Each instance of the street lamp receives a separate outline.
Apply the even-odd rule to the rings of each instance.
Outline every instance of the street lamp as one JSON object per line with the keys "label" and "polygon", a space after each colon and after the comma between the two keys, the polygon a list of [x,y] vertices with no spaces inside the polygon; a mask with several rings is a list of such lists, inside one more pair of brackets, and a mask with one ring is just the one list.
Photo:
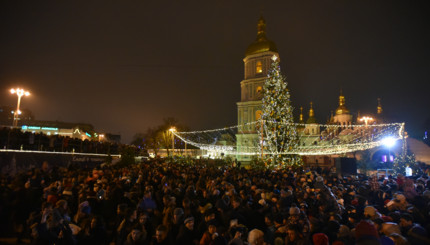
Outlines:
{"label": "street lamp", "polygon": [[17,127],[18,121],[18,116],[20,113],[20,109],[19,111],[20,105],[21,97],[25,95],[25,96],[29,96],[31,94],[27,91],[24,91],[24,89],[16,88],[18,89],[12,89],[10,90],[11,94],[16,94],[18,97],[17,108],[15,112],[14,113],[13,127]]}
{"label": "street lamp", "polygon": [[172,127],[168,130],[171,132],[172,138],[172,157],[174,154],[174,148],[175,150],[174,141],[174,132],[176,132],[176,128],[174,127]]}
{"label": "street lamp", "polygon": [[365,116],[359,119],[362,123],[364,121],[367,128],[367,126],[369,121],[373,121],[374,119],[371,117],[370,117]]}

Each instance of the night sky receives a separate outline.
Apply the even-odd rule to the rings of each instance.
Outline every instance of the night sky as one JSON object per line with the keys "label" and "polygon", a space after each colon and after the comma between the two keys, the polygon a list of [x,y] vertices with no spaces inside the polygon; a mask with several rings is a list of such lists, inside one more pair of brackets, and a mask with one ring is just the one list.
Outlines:
{"label": "night sky", "polygon": [[395,122],[406,122],[409,134],[422,136],[425,122],[429,119],[430,61],[430,7],[423,1],[180,1],[5,1],[0,1],[0,105],[16,106],[16,96],[9,93],[11,87],[22,87],[31,91],[32,96],[23,99],[21,108],[30,109],[38,120],[56,120],[68,122],[80,122],[93,124],[97,132],[121,134],[123,143],[129,143],[134,134],[161,124],[164,117],[174,117],[192,130],[220,128],[237,124],[237,103],[240,99],[240,83],[243,79],[243,60],[246,49],[257,37],[256,25],[261,13],[266,21],[268,38],[276,43],[281,59],[281,69],[288,82],[297,116],[301,105],[308,111],[310,101],[314,102],[315,112],[319,123],[325,123],[329,114],[337,108],[340,88],[346,99],[346,106],[354,113],[376,113],[377,98],[380,97],[386,117]]}

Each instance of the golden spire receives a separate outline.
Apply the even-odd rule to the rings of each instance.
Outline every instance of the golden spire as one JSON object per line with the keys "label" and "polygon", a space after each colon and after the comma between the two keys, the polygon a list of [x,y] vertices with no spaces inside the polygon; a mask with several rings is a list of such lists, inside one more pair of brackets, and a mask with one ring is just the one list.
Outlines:
{"label": "golden spire", "polygon": [[302,123],[304,122],[303,117],[303,107],[300,107],[300,111],[299,122]]}
{"label": "golden spire", "polygon": [[343,96],[342,89],[340,91],[339,102],[339,106],[344,106],[345,104],[345,97]]}
{"label": "golden spire", "polygon": [[313,102],[310,102],[309,118],[310,117],[314,117]]}
{"label": "golden spire", "polygon": [[257,40],[261,41],[266,39],[266,24],[264,19],[261,15],[257,25]]}
{"label": "golden spire", "polygon": [[380,113],[381,115],[383,111],[381,103],[381,99],[379,98],[376,100],[378,101],[377,112],[378,116]]}
{"label": "golden spire", "polygon": [[310,102],[309,117],[307,121],[308,124],[312,123],[316,123],[316,119],[314,115],[313,104],[313,102]]}

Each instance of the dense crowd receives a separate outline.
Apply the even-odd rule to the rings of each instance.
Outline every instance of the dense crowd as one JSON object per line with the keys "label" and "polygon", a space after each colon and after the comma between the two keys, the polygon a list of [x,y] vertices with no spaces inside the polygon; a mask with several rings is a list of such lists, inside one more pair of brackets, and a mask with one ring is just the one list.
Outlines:
{"label": "dense crowd", "polygon": [[54,152],[73,152],[86,153],[119,154],[120,149],[120,145],[116,143],[95,141],[86,139],[84,140],[77,138],[73,138],[65,136],[55,135],[48,135],[41,133],[24,132],[18,128],[12,129],[8,127],[2,127],[0,130],[0,147],[4,149],[25,150],[51,151]]}
{"label": "dense crowd", "polygon": [[235,167],[211,167],[201,161],[190,164],[175,164],[158,160],[125,168],[109,167],[91,169],[73,168],[56,169],[45,162],[40,169],[33,169],[15,176],[2,176],[1,187],[1,209],[2,231],[11,226],[19,239],[30,239],[32,244],[211,244],[337,244],[430,244],[429,232],[430,224],[430,178],[426,175],[407,178],[401,175],[377,178],[377,177],[338,176],[318,168],[305,168],[261,171]]}

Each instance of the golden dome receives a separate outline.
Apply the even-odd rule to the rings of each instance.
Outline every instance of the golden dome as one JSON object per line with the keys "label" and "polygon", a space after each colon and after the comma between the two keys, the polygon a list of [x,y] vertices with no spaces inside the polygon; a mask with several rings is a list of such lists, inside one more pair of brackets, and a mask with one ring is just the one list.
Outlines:
{"label": "golden dome", "polygon": [[245,56],[249,56],[250,55],[268,51],[277,52],[277,49],[275,43],[267,39],[265,30],[266,26],[265,21],[263,17],[260,17],[260,20],[258,21],[257,28],[258,32],[257,33],[257,39],[250,45],[248,47],[246,51]]}
{"label": "golden dome", "polygon": [[350,114],[350,111],[346,108],[345,103],[345,98],[342,93],[342,91],[340,92],[339,101],[339,107],[336,109],[335,114],[338,115],[346,114]]}
{"label": "golden dome", "polygon": [[350,114],[350,111],[345,107],[347,106],[339,106],[336,110],[336,115],[349,114]]}

